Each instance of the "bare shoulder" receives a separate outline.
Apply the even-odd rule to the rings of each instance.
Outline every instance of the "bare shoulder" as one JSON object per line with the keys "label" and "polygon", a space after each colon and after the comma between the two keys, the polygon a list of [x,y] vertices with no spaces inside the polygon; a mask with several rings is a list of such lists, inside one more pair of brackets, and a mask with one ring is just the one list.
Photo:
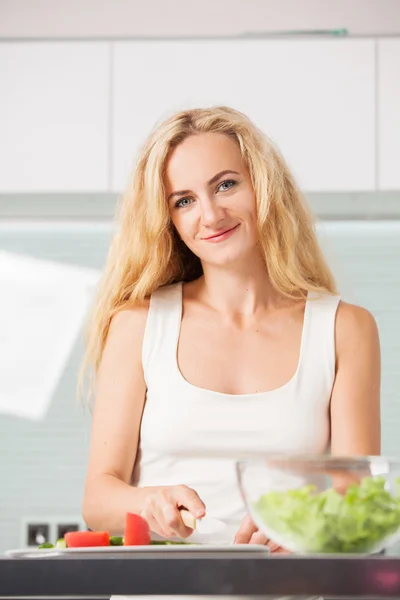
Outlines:
{"label": "bare shoulder", "polygon": [[110,326],[110,331],[119,332],[122,334],[127,331],[130,332],[133,330],[144,329],[146,324],[149,308],[150,301],[147,298],[144,303],[120,310],[112,318]]}
{"label": "bare shoulder", "polygon": [[107,338],[106,348],[111,348],[115,351],[118,347],[122,353],[127,350],[136,350],[138,355],[140,354],[144,336],[149,308],[149,300],[146,300],[143,304],[123,309],[117,312],[112,318]]}
{"label": "bare shoulder", "polygon": [[360,306],[344,302],[340,302],[337,313],[337,325],[336,323],[337,330],[348,334],[366,331],[377,332],[378,330],[375,318],[368,310]]}
{"label": "bare shoulder", "polygon": [[379,335],[377,323],[373,315],[366,309],[360,306],[344,302],[340,302],[337,312],[336,325],[335,333],[338,350],[345,346],[349,349],[360,343],[375,345],[379,345]]}

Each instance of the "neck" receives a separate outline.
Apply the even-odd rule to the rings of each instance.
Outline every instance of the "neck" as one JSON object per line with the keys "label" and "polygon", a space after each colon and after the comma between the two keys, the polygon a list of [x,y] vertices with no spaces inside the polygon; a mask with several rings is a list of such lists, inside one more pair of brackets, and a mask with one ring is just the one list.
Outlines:
{"label": "neck", "polygon": [[251,316],[264,309],[272,306],[276,306],[280,295],[273,287],[269,279],[266,267],[261,257],[257,256],[239,265],[219,267],[214,265],[203,264],[204,275],[199,281],[199,294],[205,302],[218,311],[227,315],[236,315]]}

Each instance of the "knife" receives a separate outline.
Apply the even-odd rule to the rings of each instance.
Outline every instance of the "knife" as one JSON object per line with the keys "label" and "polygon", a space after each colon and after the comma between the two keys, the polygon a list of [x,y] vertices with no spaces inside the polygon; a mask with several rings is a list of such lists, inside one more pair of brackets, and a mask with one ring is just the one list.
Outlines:
{"label": "knife", "polygon": [[180,511],[182,520],[186,527],[194,530],[192,534],[186,540],[201,543],[209,543],[221,545],[227,545],[232,543],[235,533],[229,525],[221,520],[206,516],[197,520],[187,509],[182,508]]}

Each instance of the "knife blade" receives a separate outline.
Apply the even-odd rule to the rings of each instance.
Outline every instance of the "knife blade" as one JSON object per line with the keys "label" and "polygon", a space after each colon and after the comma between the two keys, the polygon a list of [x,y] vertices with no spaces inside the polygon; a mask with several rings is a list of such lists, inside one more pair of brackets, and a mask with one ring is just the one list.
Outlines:
{"label": "knife blade", "polygon": [[227,545],[232,543],[235,533],[229,525],[221,520],[206,516],[197,520],[187,509],[180,509],[182,520],[186,526],[193,530],[193,532],[187,539],[187,541],[202,543],[209,543],[221,545]]}

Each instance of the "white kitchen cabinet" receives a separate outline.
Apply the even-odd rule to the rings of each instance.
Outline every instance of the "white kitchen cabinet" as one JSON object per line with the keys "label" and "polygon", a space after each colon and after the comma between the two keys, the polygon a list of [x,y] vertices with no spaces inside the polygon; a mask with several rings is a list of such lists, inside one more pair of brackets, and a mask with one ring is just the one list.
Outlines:
{"label": "white kitchen cabinet", "polygon": [[375,42],[371,39],[330,39],[326,40],[285,40],[149,41],[118,42],[114,44],[112,187],[115,192],[124,188],[138,149],[153,126],[176,109],[217,104],[226,104],[245,112],[277,143],[304,189],[310,191],[375,190]]}
{"label": "white kitchen cabinet", "polygon": [[400,189],[400,38],[394,39],[383,39],[378,41],[378,130],[379,134],[378,143],[378,156],[379,172],[378,185],[381,190]]}
{"label": "white kitchen cabinet", "polygon": [[0,193],[11,192],[44,192],[107,191],[109,176],[109,100],[110,96],[109,65],[110,57],[109,44],[96,42],[9,42],[0,44]]}

